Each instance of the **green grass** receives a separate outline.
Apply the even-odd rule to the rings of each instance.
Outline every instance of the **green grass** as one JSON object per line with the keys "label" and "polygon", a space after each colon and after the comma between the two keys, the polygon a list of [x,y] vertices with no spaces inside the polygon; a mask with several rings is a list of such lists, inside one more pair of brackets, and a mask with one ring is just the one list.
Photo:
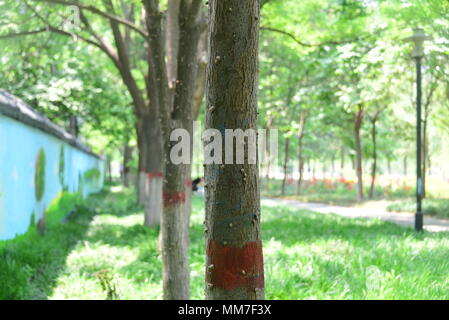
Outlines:
{"label": "green grass", "polygon": [[[262,232],[264,243],[266,290],[266,299],[449,299],[449,237],[448,233],[432,234],[416,234],[411,230],[377,220],[348,219],[334,215],[326,215],[302,211],[284,206],[272,207],[263,206],[263,219]],[[101,194],[90,199],[88,204],[97,210],[95,215],[91,216],[88,211],[82,211],[69,223],[57,226],[44,237],[39,237],[31,246],[8,247],[1,254],[14,262],[9,268],[24,277],[19,283],[12,277],[5,278],[1,272],[0,298],[32,299],[106,299],[106,294],[102,289],[97,273],[107,269],[117,289],[119,299],[160,299],[162,295],[161,259],[157,248],[158,230],[151,230],[142,226],[143,212],[134,206],[134,191],[128,190]],[[191,295],[192,299],[202,299],[204,283],[204,236],[203,232],[204,208],[202,198],[194,197],[190,247]]]}
{"label": "green grass", "polygon": [[[410,186],[409,181],[406,184],[404,181],[387,186],[376,186],[373,199],[368,199],[368,187],[364,189],[365,200],[360,202],[356,201],[356,187],[353,182],[346,181],[346,184],[336,180],[327,180],[305,181],[300,195],[296,195],[296,182],[286,185],[286,190],[285,195],[281,195],[281,190],[282,180],[271,179],[267,190],[266,181],[262,181],[262,195],[266,197],[277,197],[285,199],[291,199],[303,202],[323,203],[332,205],[349,206],[359,206],[367,208],[373,207],[387,211],[406,212],[416,212],[415,188]],[[444,186],[444,182],[436,179],[429,179],[427,198],[423,200],[423,209],[425,214],[441,218],[449,218],[449,202],[447,186]]]}
{"label": "green grass", "polygon": [[[90,211],[79,203],[79,198],[77,194],[62,193],[51,204],[46,213],[46,230],[44,236],[40,235],[35,224],[31,225],[26,233],[18,236],[12,240],[0,241],[0,299],[44,299],[50,294],[61,269],[65,263],[65,258],[82,235],[88,229]],[[73,208],[77,208],[77,223],[60,224],[61,219],[69,213]]]}
{"label": "green grass", "polygon": [[[449,199],[437,199],[427,198],[423,200],[423,211],[425,215],[429,215],[444,218],[449,218]],[[387,206],[387,210],[391,211],[404,212],[416,212],[416,199],[408,199],[401,201],[395,202]]]}

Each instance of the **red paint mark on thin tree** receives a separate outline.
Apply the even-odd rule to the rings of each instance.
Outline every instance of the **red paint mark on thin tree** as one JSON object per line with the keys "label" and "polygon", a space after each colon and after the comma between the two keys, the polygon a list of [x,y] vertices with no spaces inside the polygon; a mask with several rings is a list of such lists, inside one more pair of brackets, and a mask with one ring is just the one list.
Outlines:
{"label": "red paint mark on thin tree", "polygon": [[146,174],[148,178],[159,178],[163,177],[163,176],[162,172],[147,172]]}
{"label": "red paint mark on thin tree", "polygon": [[172,193],[163,193],[163,201],[164,207],[169,207],[167,206],[178,204],[180,203],[184,203],[186,199],[185,192],[174,192]]}
{"label": "red paint mark on thin tree", "polygon": [[213,240],[209,240],[207,247],[207,258],[206,281],[215,286],[227,290],[232,290],[240,288],[245,288],[249,291],[253,291],[257,288],[264,288],[264,274],[263,263],[262,244],[261,240],[248,242],[242,247],[238,247],[227,245],[223,245]]}

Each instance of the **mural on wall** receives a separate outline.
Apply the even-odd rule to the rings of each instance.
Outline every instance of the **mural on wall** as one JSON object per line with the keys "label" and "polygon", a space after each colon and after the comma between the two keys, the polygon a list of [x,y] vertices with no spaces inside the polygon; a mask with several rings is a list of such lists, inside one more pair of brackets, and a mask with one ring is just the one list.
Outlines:
{"label": "mural on wall", "polygon": [[45,191],[45,177],[46,161],[45,152],[43,148],[41,148],[37,155],[35,169],[35,176],[34,180],[35,184],[36,214],[39,218],[38,229],[40,233],[44,233],[45,229],[45,205],[41,202]]}
{"label": "mural on wall", "polygon": [[63,190],[63,191],[67,191],[67,188],[64,182],[65,166],[65,150],[64,145],[61,145],[59,157],[59,164],[58,175],[60,184]]}
{"label": "mural on wall", "polygon": [[6,240],[27,232],[31,228],[37,227],[40,232],[45,232],[46,219],[48,225],[48,208],[55,199],[59,199],[63,193],[78,194],[82,199],[93,193],[100,191],[103,186],[104,174],[104,161],[91,152],[73,137],[36,112],[20,100],[0,89],[0,240]]}

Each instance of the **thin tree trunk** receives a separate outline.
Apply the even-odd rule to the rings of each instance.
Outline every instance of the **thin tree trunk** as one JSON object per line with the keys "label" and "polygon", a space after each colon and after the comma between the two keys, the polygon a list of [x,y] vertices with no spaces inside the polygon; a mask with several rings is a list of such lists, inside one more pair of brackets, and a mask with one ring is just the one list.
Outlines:
{"label": "thin tree trunk", "polygon": [[[148,16],[146,20],[150,38],[150,51],[158,53],[153,56],[152,66],[156,71],[157,77],[152,79],[152,83],[159,88],[158,97],[160,106],[165,163],[165,177],[163,181],[163,203],[164,209],[161,221],[161,246],[163,266],[163,291],[164,299],[189,299],[189,289],[188,237],[190,212],[191,165],[186,163],[177,164],[172,162],[170,155],[172,149],[179,141],[171,141],[170,137],[174,129],[185,129],[191,138],[193,132],[192,115],[193,96],[197,74],[197,65],[196,60],[200,27],[198,19],[201,6],[201,0],[181,0],[178,17],[179,29],[179,44],[177,57],[172,57],[172,60],[177,59],[177,75],[174,88],[169,87],[168,77],[163,52],[164,47],[161,30],[161,13],[155,1],[145,1]],[[192,141],[190,139],[190,153]],[[173,8],[170,3],[168,8]],[[169,28],[166,32],[171,32]]]}
{"label": "thin tree trunk", "polygon": [[315,180],[316,180],[316,161],[314,160],[312,160],[312,179]]}
{"label": "thin tree trunk", "polygon": [[341,158],[340,163],[340,174],[342,177],[344,173],[345,159],[345,154],[343,146],[341,149],[341,155],[340,153]]}
{"label": "thin tree trunk", "polygon": [[335,173],[335,154],[333,154],[331,158],[331,174],[332,178],[334,177]]}
{"label": "thin tree trunk", "polygon": [[[197,62],[198,60],[197,78],[195,82],[195,88],[193,105],[192,110],[192,117],[194,121],[198,118],[201,106],[204,97],[206,82],[207,56],[207,49],[208,37],[207,28],[205,27],[201,34],[198,45],[198,53]],[[206,17],[202,23],[202,24],[206,24]]]}
{"label": "thin tree trunk", "polygon": [[125,187],[129,187],[130,186],[131,174],[131,169],[129,165],[132,157],[132,147],[129,146],[128,142],[126,142],[124,146],[123,159],[123,183]]}
{"label": "thin tree trunk", "polygon": [[[260,202],[258,164],[250,164],[246,154],[244,164],[206,165],[206,241],[207,245],[206,278],[206,299],[264,299],[264,280],[262,246],[260,231]],[[209,65],[207,75],[207,103],[206,128],[247,129],[256,129],[257,124],[258,50],[259,16],[259,0],[211,0],[209,5],[210,13],[209,38],[210,44]]]}
{"label": "thin tree trunk", "polygon": [[408,163],[407,159],[408,160],[407,156],[404,156],[403,160],[404,176],[405,177],[407,177],[408,173]]}
{"label": "thin tree trunk", "polygon": [[423,133],[422,142],[423,140],[422,147],[422,157],[423,161],[422,166],[422,199],[426,198],[426,183],[428,159],[428,143],[427,130],[427,126],[428,122],[427,115],[425,115],[423,123]]}
{"label": "thin tree trunk", "polygon": [[363,183],[362,160],[362,152],[361,139],[360,132],[363,119],[363,107],[359,105],[357,111],[355,115],[355,121],[354,126],[356,154],[356,171],[358,180],[357,185],[357,201],[362,201],[364,197],[363,192]]}
{"label": "thin tree trunk", "polygon": [[373,150],[372,157],[373,159],[371,171],[371,184],[369,194],[369,199],[373,199],[374,195],[375,181],[376,177],[377,165],[377,148],[376,133],[377,135],[376,127],[376,123],[377,119],[375,118],[373,119],[372,120],[372,138]]}
{"label": "thin tree trunk", "polygon": [[267,156],[265,177],[266,183],[266,191],[268,192],[270,189],[270,176],[271,162],[270,143],[271,145],[270,136],[270,132],[272,124],[272,119],[273,118],[269,117],[267,122],[266,131],[265,142],[266,140],[265,146],[266,158]]}
{"label": "thin tree trunk", "polygon": [[109,156],[107,156],[107,164],[108,180],[109,184],[113,183],[112,182],[112,170],[111,165],[112,167],[111,161],[111,157]]}
{"label": "thin tree trunk", "polygon": [[282,185],[281,194],[284,195],[285,195],[286,184],[288,175],[288,169],[289,151],[289,144],[290,140],[289,138],[285,138],[284,160],[283,171],[284,175]]}
{"label": "thin tree trunk", "polygon": [[326,177],[326,164],[325,160],[323,160],[322,165],[322,179],[324,180]]}
{"label": "thin tree trunk", "polygon": [[303,141],[305,125],[307,115],[307,111],[302,109],[300,119],[300,123],[298,139],[298,162],[299,160],[298,168],[299,178],[298,176],[297,191],[297,195],[300,195],[301,191],[301,186],[303,178],[304,165],[303,150]]}
{"label": "thin tree trunk", "polygon": [[142,207],[145,203],[145,190],[146,164],[145,166],[146,158],[146,154],[147,144],[144,138],[142,119],[137,119],[136,130],[137,141],[138,149],[138,172],[137,193],[137,204]]}

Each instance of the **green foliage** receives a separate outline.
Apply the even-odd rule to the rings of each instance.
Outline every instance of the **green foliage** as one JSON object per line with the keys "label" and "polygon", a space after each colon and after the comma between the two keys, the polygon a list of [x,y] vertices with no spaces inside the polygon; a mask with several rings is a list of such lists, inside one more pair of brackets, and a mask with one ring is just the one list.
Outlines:
{"label": "green foliage", "polygon": [[85,181],[95,181],[99,179],[100,179],[101,174],[99,170],[97,168],[93,168],[88,170],[84,173],[83,177]]}
{"label": "green foliage", "polygon": [[37,201],[41,201],[43,197],[45,190],[46,165],[46,158],[45,151],[42,147],[38,153],[36,160],[35,167],[35,175],[34,179],[35,185],[35,197]]}
{"label": "green foliage", "polygon": [[88,170],[83,174],[83,180],[82,178],[83,183],[89,183],[94,186],[98,186],[100,183],[101,174],[98,168],[93,168]]}
{"label": "green foliage", "polygon": [[[78,195],[65,193],[60,195],[49,207],[46,212],[47,228],[45,236],[39,235],[33,217],[30,227],[26,233],[18,236],[12,240],[0,241],[0,277],[2,285],[0,287],[0,300],[11,299],[45,299],[50,292],[50,288],[61,268],[65,265],[66,257],[82,232],[86,230],[89,214],[80,204]],[[60,224],[61,219],[77,206],[76,214],[77,224]]]}
{"label": "green foliage", "polygon": [[96,273],[97,277],[99,280],[102,289],[106,294],[106,300],[115,300],[119,299],[119,296],[117,287],[111,274],[109,270],[100,270],[100,271]]}

